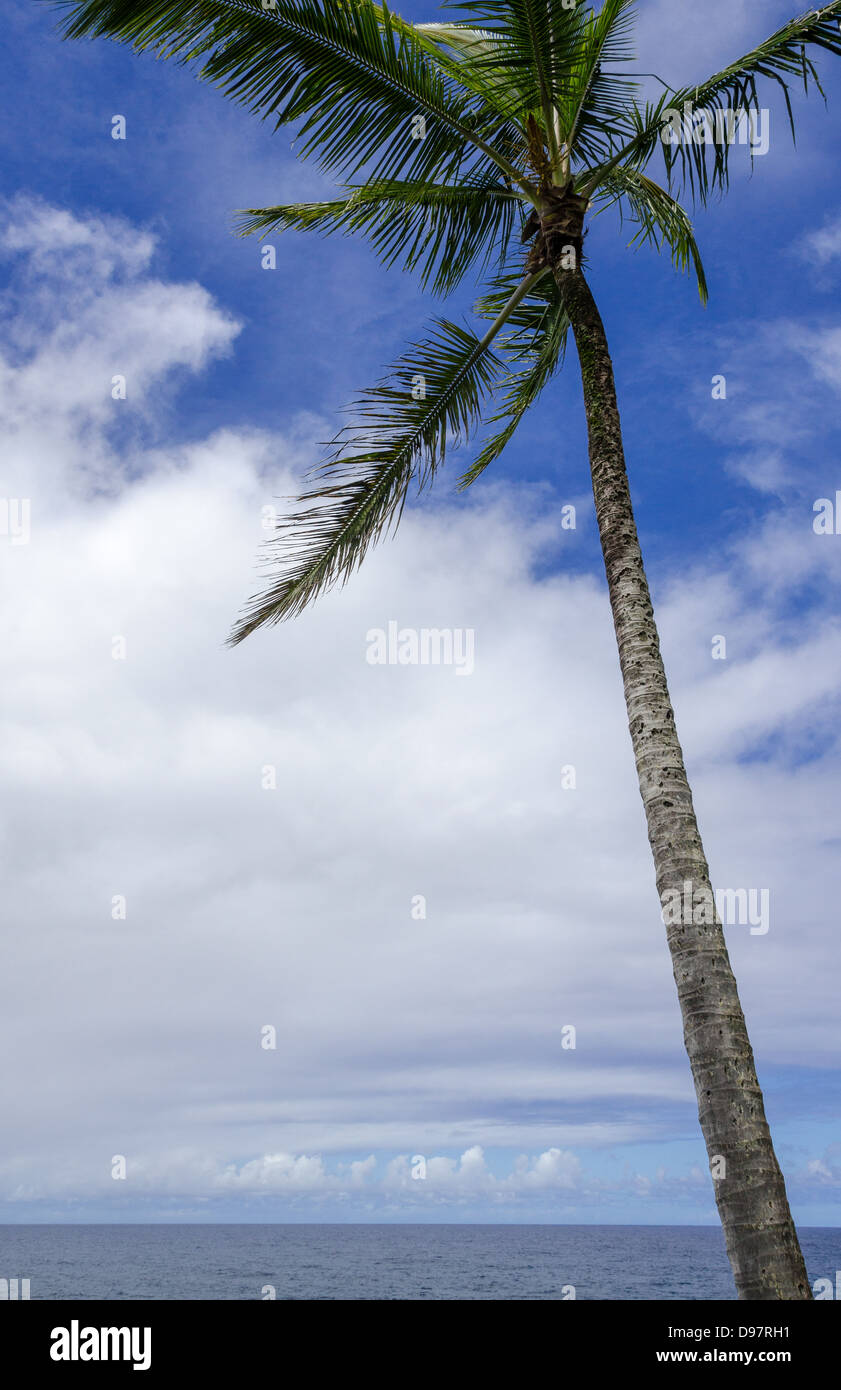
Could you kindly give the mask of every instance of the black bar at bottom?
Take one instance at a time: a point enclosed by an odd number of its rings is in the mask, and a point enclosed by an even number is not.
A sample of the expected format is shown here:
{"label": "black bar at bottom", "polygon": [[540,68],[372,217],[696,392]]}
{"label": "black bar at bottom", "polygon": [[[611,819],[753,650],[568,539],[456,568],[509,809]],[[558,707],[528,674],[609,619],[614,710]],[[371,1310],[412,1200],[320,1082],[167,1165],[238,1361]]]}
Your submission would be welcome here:
{"label": "black bar at bottom", "polygon": [[488,1301],[281,1301],[272,1303],[119,1301],[9,1302],[0,1306],[3,1364],[54,1378],[128,1374],[149,1377],[204,1373],[217,1379],[244,1372],[298,1378],[335,1369],[345,1375],[357,1371],[417,1379],[422,1375],[450,1378],[453,1373],[505,1375],[500,1357],[513,1358],[513,1368],[523,1379],[554,1366],[559,1377],[668,1369],[680,1376],[681,1369],[782,1368],[802,1379],[809,1372],[838,1377],[839,1304],[605,1302],[499,1303]]}

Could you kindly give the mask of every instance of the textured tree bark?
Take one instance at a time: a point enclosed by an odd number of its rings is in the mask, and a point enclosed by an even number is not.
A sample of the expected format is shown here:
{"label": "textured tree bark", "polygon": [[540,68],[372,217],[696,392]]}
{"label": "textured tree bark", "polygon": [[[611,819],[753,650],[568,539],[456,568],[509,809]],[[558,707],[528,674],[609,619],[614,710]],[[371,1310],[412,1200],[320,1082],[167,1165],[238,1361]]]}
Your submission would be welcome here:
{"label": "textured tree bark", "polygon": [[582,269],[561,269],[550,242],[550,257],[575,337],[584,389],[594,498],[621,665],[628,716],[661,904],[687,901],[685,884],[692,884],[692,910],[663,912],[702,1127],[713,1175],[715,1194],[740,1300],[807,1300],[812,1294],[770,1134],[752,1052],[719,917],[714,910],[710,878],[678,738],[630,497],[612,367],[604,327]]}

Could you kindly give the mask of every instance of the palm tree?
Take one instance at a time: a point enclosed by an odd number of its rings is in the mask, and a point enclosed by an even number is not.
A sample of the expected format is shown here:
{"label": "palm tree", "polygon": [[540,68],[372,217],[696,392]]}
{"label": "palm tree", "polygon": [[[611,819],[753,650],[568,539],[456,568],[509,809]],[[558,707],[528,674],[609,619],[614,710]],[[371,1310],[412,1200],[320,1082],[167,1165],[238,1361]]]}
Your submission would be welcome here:
{"label": "palm tree", "polygon": [[[452,445],[464,443],[484,417],[496,427],[458,484],[465,489],[497,458],[563,358],[570,328],[580,362],[594,497],[635,757],[703,1132],[739,1298],[809,1300],[811,1292],[770,1132],[697,822],[678,737],[630,498],[612,365],[603,323],[582,267],[585,217],[616,205],[639,228],[633,240],[668,248],[675,266],[694,270],[703,303],[708,291],[690,217],[678,197],[700,205],[729,186],[731,113],[755,109],[761,78],[780,85],[794,132],[790,83],[821,88],[812,55],[817,47],[841,56],[841,0],[794,19],[749,53],[696,87],[664,90],[655,101],[638,98],[639,85],[616,67],[629,62],[634,0],[604,0],[598,12],[582,0],[467,0],[459,22],[410,24],[371,0],[51,0],[69,12],[62,22],[66,37],[104,36],[199,66],[199,75],[277,126],[296,122],[303,152],[343,178],[339,196],[329,201],[247,210],[242,234],[291,228],[366,235],[385,262],[399,261],[444,295],[480,266],[488,276],[475,307],[482,334],[440,318],[356,404],[356,421],[341,432],[271,545],[281,545],[281,567],[247,607],[229,639],[235,645],[256,629],[294,615],[359,565],[371,544],[397,523],[411,486],[428,486]],[[645,172],[658,154],[664,159],[664,187]],[[691,911],[667,911],[665,905],[683,901],[689,883]]]}

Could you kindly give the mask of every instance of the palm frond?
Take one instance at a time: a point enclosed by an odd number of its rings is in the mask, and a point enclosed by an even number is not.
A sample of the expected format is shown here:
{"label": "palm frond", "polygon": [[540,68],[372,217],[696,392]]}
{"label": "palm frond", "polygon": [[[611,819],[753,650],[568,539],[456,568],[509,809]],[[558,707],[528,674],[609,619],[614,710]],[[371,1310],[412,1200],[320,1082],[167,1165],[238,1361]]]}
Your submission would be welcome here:
{"label": "palm frond", "polygon": [[604,200],[605,208],[618,204],[622,213],[624,203],[628,204],[633,222],[639,223],[639,230],[629,244],[651,242],[659,252],[663,243],[670,249],[673,266],[685,272],[692,266],[695,270],[701,302],[706,305],[708,298],[708,288],[701,256],[695,238],[692,223],[685,209],[663,188],[640,171],[628,166],[620,166],[606,176],[598,191]]}
{"label": "palm frond", "polygon": [[480,317],[495,321],[502,312],[506,312],[506,341],[522,327],[527,333],[534,324],[532,301],[547,304],[553,297],[555,292],[549,283],[551,276],[549,270],[545,269],[531,276],[527,291],[519,299],[516,305],[512,305],[512,297],[522,282],[522,270],[516,266],[510,265],[501,268],[488,282],[474,304],[474,312]]}
{"label": "palm frond", "polygon": [[[427,337],[407,351],[384,380],[361,395],[353,408],[357,420],[338,434],[326,462],[317,470],[314,487],[297,498],[297,509],[279,524],[278,536],[266,544],[283,549],[282,566],[265,593],[252,597],[228,641],[234,646],[258,628],[297,614],[321,593],[346,580],[363,559],[370,546],[398,523],[412,482],[421,490],[430,483],[444,459],[448,446],[464,441],[478,424],[483,404],[501,375],[501,362],[489,346],[505,321],[504,311],[481,340],[469,329],[438,319]],[[526,293],[531,279],[525,280],[518,293]]]}
{"label": "palm frond", "polygon": [[434,61],[452,75],[460,86],[467,87],[485,100],[507,119],[513,119],[520,110],[521,100],[502,61],[498,40],[492,32],[458,23],[413,23],[392,15],[392,22],[396,28],[410,30]]}
{"label": "palm frond", "polygon": [[[277,126],[299,120],[303,154],[315,156],[323,167],[352,173],[373,162],[379,177],[409,176],[428,180],[495,167],[517,174],[494,144],[496,133],[506,136],[503,117],[434,63],[409,26],[395,27],[387,8],[364,0],[276,0],[265,10],[259,0],[45,0],[64,12],[63,33],[70,38],[105,36],[186,64],[200,60],[199,76]],[[412,120],[419,115],[427,122],[424,138],[412,139]]]}
{"label": "palm frond", "polygon": [[588,167],[608,156],[612,148],[617,124],[621,128],[640,84],[634,78],[605,71],[605,65],[630,60],[635,56],[631,39],[636,0],[606,0],[598,14],[591,12],[585,16],[578,40],[576,62],[570,76],[569,95],[561,120],[570,160],[579,166]]}
{"label": "palm frond", "polygon": [[345,191],[348,196],[333,200],[245,210],[237,227],[242,236],[290,228],[365,235],[386,265],[399,259],[407,270],[418,269],[422,285],[430,283],[434,293],[450,292],[472,266],[487,264],[496,253],[501,258],[510,239],[521,201],[509,187],[495,180],[453,185],[394,180],[374,181]]}
{"label": "palm frond", "polygon": [[[659,145],[664,154],[670,185],[675,178],[701,203],[728,187],[731,146],[730,114],[758,109],[760,80],[769,79],[782,91],[793,139],[796,133],[792,103],[792,83],[801,84],[807,94],[811,86],[824,95],[811,47],[841,57],[841,0],[835,0],[786,23],[765,41],[726,68],[696,86],[666,91],[657,102],[629,109],[624,131],[618,126],[616,145],[611,155],[591,170],[580,191],[590,194],[614,167],[629,162],[637,167],[648,161]],[[703,139],[682,139],[673,145],[665,142],[670,120],[683,117],[686,104],[709,132]]]}
{"label": "palm frond", "polygon": [[467,71],[478,75],[502,72],[519,96],[518,118],[522,122],[532,115],[538,120],[551,161],[557,165],[559,129],[555,110],[569,98],[570,79],[580,48],[580,34],[590,8],[583,4],[563,4],[561,0],[468,0],[453,7],[476,17],[481,28],[485,49],[462,50],[460,56]]}
{"label": "palm frond", "polygon": [[[526,364],[520,371],[512,372],[500,386],[503,392],[501,409],[489,419],[489,423],[505,422],[504,427],[486,440],[477,458],[460,479],[458,490],[463,492],[502,454],[524,416],[535,402],[564,359],[570,326],[556,282],[551,275],[545,275],[532,289],[509,320],[509,326],[515,330],[499,340],[499,349],[511,367],[522,361]],[[480,301],[486,313],[493,313],[499,290]]]}

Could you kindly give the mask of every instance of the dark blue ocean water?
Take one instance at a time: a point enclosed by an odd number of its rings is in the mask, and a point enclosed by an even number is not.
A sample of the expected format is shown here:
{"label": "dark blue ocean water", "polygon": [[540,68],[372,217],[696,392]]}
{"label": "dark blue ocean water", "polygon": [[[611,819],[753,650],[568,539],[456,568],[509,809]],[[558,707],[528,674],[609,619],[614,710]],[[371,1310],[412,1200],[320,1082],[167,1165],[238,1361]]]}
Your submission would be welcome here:
{"label": "dark blue ocean water", "polygon": [[[577,1300],[727,1300],[736,1298],[720,1230],[715,1228],[616,1226],[314,1225],[37,1225],[0,1227],[0,1278],[29,1278],[31,1299],[262,1300],[272,1285],[279,1300],[561,1300],[565,1285],[574,1285]],[[799,1232],[811,1282],[841,1269],[841,1228],[805,1228]]]}

